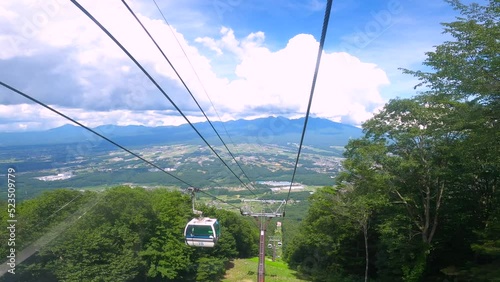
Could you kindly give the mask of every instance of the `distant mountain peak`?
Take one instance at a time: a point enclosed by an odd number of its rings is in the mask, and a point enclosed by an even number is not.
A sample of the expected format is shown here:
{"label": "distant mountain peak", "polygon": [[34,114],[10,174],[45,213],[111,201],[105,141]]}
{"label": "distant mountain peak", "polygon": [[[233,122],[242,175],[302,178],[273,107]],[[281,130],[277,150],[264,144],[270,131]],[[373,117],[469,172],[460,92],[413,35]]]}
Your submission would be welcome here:
{"label": "distant mountain peak", "polygon": [[[281,116],[271,116],[250,120],[241,119],[224,122],[224,131],[221,127],[221,122],[212,122],[223,139],[228,141],[227,131],[232,141],[236,143],[264,143],[283,144],[299,142],[304,122],[304,117],[292,119]],[[104,125],[93,128],[98,132],[122,145],[133,145],[193,143],[204,144],[188,123],[177,126],[170,126],[150,127],[139,125],[120,126],[116,125]],[[83,128],[72,124],[67,124],[46,131],[34,132],[0,133],[1,146],[34,145],[43,145],[85,142],[92,134]],[[343,146],[352,138],[356,138],[362,135],[361,129],[353,126],[331,121],[327,119],[310,116],[306,132],[306,142],[316,146]],[[208,122],[194,123],[198,131],[212,144],[221,144],[216,136]]]}

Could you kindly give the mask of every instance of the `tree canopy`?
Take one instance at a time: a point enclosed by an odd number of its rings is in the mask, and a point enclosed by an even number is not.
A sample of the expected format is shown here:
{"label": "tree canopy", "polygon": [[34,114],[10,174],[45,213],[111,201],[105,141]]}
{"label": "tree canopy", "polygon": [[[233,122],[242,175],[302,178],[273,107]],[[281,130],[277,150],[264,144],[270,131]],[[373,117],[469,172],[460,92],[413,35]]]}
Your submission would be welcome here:
{"label": "tree canopy", "polygon": [[457,0],[449,0],[449,4],[462,14],[453,22],[443,24],[445,33],[452,37],[429,53],[424,63],[431,71],[418,71],[403,69],[405,73],[416,76],[421,82],[415,87],[420,90],[413,98],[390,100],[380,112],[363,124],[364,137],[350,141],[346,148],[344,166],[345,170],[338,178],[336,188],[325,188],[312,198],[312,205],[300,233],[295,238],[295,246],[287,249],[290,265],[320,281],[331,281],[329,277],[337,277],[335,281],[367,280],[388,281],[440,281],[451,278],[461,281],[491,281],[499,276],[499,226],[500,130],[498,123],[500,85],[499,81],[500,27],[500,2],[491,0],[485,5],[474,4],[466,5]]}
{"label": "tree canopy", "polygon": [[[205,215],[219,218],[222,228],[222,235],[216,247],[209,249],[189,247],[185,244],[183,234],[186,223],[193,217],[190,197],[179,192],[162,189],[147,190],[142,188],[116,187],[104,192],[83,192],[67,190],[57,190],[48,192],[39,197],[21,203],[18,214],[23,220],[18,233],[18,251],[32,243],[43,234],[53,234],[51,239],[41,246],[40,250],[20,265],[14,277],[19,281],[211,281],[219,281],[225,273],[225,265],[230,259],[254,256],[257,248],[258,236],[258,229],[245,218],[233,212],[204,207]],[[2,281],[10,281],[11,277],[4,276]],[[59,225],[72,221],[61,227]]]}

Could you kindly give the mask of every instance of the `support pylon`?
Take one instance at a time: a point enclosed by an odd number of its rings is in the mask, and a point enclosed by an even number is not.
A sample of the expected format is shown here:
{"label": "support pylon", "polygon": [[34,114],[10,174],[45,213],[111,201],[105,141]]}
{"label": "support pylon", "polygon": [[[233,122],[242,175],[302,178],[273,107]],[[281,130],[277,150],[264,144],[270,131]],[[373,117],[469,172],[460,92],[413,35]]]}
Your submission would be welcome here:
{"label": "support pylon", "polygon": [[261,212],[252,212],[250,206],[247,206],[246,209],[241,208],[241,214],[247,216],[251,216],[260,221],[260,230],[259,253],[258,273],[257,282],[265,282],[265,236],[267,225],[271,218],[284,216],[283,212],[280,211],[286,201],[264,200],[244,200],[244,202],[257,202],[261,204],[268,205],[279,204],[278,208],[274,209],[267,208],[271,210],[267,212],[265,208],[261,208]]}
{"label": "support pylon", "polygon": [[265,235],[268,223],[269,223],[270,219],[265,217],[260,217],[260,232],[259,253],[258,274],[257,281],[260,282],[264,282],[265,280],[265,256],[266,248]]}

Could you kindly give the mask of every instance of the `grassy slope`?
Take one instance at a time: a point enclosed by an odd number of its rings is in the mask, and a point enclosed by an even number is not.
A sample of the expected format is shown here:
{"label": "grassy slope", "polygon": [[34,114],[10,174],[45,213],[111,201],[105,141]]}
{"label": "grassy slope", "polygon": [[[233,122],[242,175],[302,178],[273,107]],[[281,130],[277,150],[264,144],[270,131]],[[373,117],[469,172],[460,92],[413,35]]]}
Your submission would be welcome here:
{"label": "grassy slope", "polygon": [[[252,282],[257,280],[257,274],[258,258],[252,258],[250,259],[236,259],[232,261],[235,266],[227,270],[225,278],[222,282]],[[265,271],[266,269],[266,282],[281,281],[288,281],[292,282],[303,281],[308,281],[300,279],[295,276],[295,271],[288,269],[287,265],[283,262],[273,262],[269,260],[266,260]]]}

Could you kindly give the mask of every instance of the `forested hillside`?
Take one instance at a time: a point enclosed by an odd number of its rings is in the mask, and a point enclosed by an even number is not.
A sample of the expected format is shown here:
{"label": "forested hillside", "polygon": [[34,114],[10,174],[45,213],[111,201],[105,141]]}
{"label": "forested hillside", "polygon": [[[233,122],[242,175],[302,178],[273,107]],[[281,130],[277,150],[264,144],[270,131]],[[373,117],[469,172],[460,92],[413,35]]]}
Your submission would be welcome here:
{"label": "forested hillside", "polygon": [[[204,215],[218,218],[222,226],[220,239],[215,248],[195,248],[187,246],[184,242],[183,231],[187,222],[193,217],[190,198],[186,195],[164,189],[147,190],[140,188],[117,187],[104,192],[82,192],[70,190],[58,190],[47,192],[38,197],[21,203],[17,209],[16,242],[17,255],[16,275],[3,275],[2,281],[87,281],[218,281],[225,274],[225,265],[231,258],[243,258],[255,256],[257,252],[258,230],[250,218],[243,217],[237,213],[208,207],[203,208]],[[7,257],[9,251],[6,244],[1,251],[1,257]],[[21,264],[24,253],[31,250],[32,255]],[[0,219],[5,230],[7,222],[4,213]],[[8,233],[3,232],[1,240],[7,242]]]}
{"label": "forested hillside", "polygon": [[287,258],[291,266],[318,281],[500,281],[500,197],[498,189],[500,177],[500,128],[499,124],[500,102],[500,25],[500,2],[492,0],[485,6],[474,4],[467,6],[458,1],[450,0],[450,4],[462,14],[455,22],[443,24],[445,33],[453,39],[436,47],[435,51],[428,53],[424,64],[430,72],[402,70],[420,79],[419,93],[411,99],[393,99],[381,111],[363,125],[364,137],[349,142],[345,155],[345,172],[338,177],[336,188],[324,188],[312,197],[310,209],[300,231],[287,250]]}

